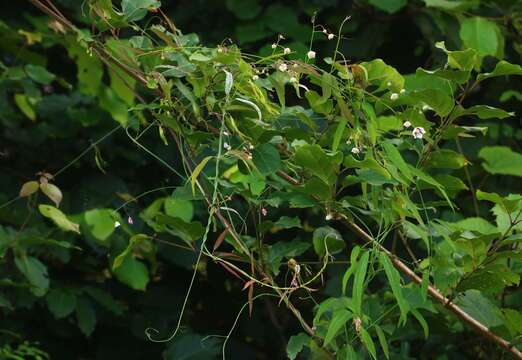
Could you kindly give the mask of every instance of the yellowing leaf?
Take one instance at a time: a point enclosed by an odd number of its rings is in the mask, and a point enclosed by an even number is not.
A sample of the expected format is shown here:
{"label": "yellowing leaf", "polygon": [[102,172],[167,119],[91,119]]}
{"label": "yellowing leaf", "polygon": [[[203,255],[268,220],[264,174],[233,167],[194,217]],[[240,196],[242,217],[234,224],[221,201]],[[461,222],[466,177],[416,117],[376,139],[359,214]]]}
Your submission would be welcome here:
{"label": "yellowing leaf", "polygon": [[40,186],[38,182],[36,181],[30,181],[23,184],[20,190],[19,196],[23,197],[27,197],[38,191],[38,190]]}
{"label": "yellowing leaf", "polygon": [[51,200],[55,203],[56,207],[59,207],[59,205],[62,200],[63,196],[61,190],[55,185],[50,183],[44,182],[40,183],[40,188],[45,195]]}
{"label": "yellowing leaf", "polygon": [[39,205],[39,210],[42,215],[50,219],[60,228],[65,231],[72,231],[80,234],[79,225],[70,221],[63,212],[56,208],[52,206],[48,205]]}

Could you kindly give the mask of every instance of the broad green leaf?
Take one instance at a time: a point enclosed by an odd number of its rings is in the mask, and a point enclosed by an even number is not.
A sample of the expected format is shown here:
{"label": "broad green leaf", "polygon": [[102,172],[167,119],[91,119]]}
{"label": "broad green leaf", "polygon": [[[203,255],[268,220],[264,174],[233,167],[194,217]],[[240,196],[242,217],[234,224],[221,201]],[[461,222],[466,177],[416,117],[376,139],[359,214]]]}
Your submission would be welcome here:
{"label": "broad green leaf", "polygon": [[400,280],[401,282],[401,278],[399,272],[395,268],[392,263],[388,256],[382,253],[379,253],[380,261],[383,266],[391,288],[394,295],[399,306],[401,314],[399,323],[405,324],[407,319],[407,315],[409,310],[409,307],[403,295]]}
{"label": "broad green leaf", "polygon": [[78,299],[76,305],[76,315],[78,326],[84,335],[88,337],[91,335],[94,330],[96,323],[96,314],[92,304],[87,298],[82,297]]}
{"label": "broad green leaf", "polygon": [[100,59],[95,56],[90,56],[86,49],[79,44],[74,40],[72,39],[68,41],[68,52],[70,57],[75,60],[77,68],[77,77],[79,89],[83,94],[96,96],[99,92],[103,76],[103,65]]}
{"label": "broad green leaf", "polygon": [[281,165],[281,160],[278,150],[272,145],[267,143],[255,147],[252,153],[252,160],[259,171],[262,175],[269,175],[273,174],[280,169]]}
{"label": "broad green leaf", "polygon": [[31,103],[28,98],[25,94],[15,94],[14,98],[15,102],[18,107],[23,113],[24,115],[32,121],[35,121],[37,117],[34,107]]}
{"label": "broad green leaf", "polygon": [[113,270],[114,275],[117,279],[131,288],[137,290],[145,291],[147,285],[149,281],[149,274],[148,270],[146,266],[143,262],[137,260],[131,256],[126,256],[123,260],[120,266]]}
{"label": "broad green leaf", "polygon": [[377,325],[375,325],[375,328],[381,347],[382,348],[386,358],[389,359],[389,352],[388,343],[385,335],[381,327]]}
{"label": "broad green leaf", "polygon": [[99,104],[102,109],[106,111],[111,115],[113,119],[123,126],[127,126],[128,116],[128,105],[117,95],[115,91],[108,87],[104,87],[100,92],[99,97]]}
{"label": "broad green leaf", "polygon": [[113,211],[109,209],[95,209],[84,212],[84,220],[87,227],[92,236],[97,240],[102,243],[108,245],[107,240],[111,235],[114,231],[115,227],[115,220],[113,215]]}
{"label": "broad green leaf", "polygon": [[391,66],[386,64],[382,59],[376,59],[369,62],[363,62],[359,65],[366,69],[368,76],[368,82],[372,85],[377,86],[378,90],[382,90],[387,89],[397,93],[404,88],[404,79],[400,73],[396,69]]}
{"label": "broad green leaf", "polygon": [[121,266],[126,257],[131,256],[131,252],[132,252],[134,248],[142,242],[149,239],[150,237],[144,234],[138,234],[131,237],[128,245],[123,252],[120,253],[114,260],[112,265],[112,269],[114,270]]}
{"label": "broad green leaf", "polygon": [[332,151],[337,151],[339,145],[344,134],[347,123],[347,119],[343,117],[338,117],[340,118],[336,118],[339,120],[332,142],[332,148],[331,146]]}
{"label": "broad green leaf", "polygon": [[207,156],[195,167],[191,175],[191,180],[192,192],[194,196],[196,194],[195,187],[197,179],[199,175],[203,170],[205,166],[212,157],[213,156]]}
{"label": "broad green leaf", "polygon": [[46,217],[50,219],[60,228],[65,231],[72,231],[80,234],[79,225],[70,221],[65,214],[58,209],[52,206],[48,205],[39,205],[38,207],[41,214]]}
{"label": "broad green leaf", "polygon": [[440,149],[442,150],[435,151],[430,154],[426,164],[427,167],[435,168],[458,169],[468,164],[468,162],[463,155],[452,150],[446,149]]}
{"label": "broad green leaf", "polygon": [[388,142],[384,142],[382,145],[385,151],[388,158],[401,172],[404,176],[409,182],[413,181],[413,177],[408,165],[404,160],[401,155],[397,148],[392,144]]}
{"label": "broad green leaf", "polygon": [[522,313],[516,310],[512,309],[502,309],[503,313],[504,313],[505,325],[510,331],[513,337],[522,334]]}
{"label": "broad green leaf", "polygon": [[201,239],[205,231],[205,229],[201,223],[197,221],[190,222],[186,222],[179,218],[173,217],[159,213],[156,217],[156,222],[161,225],[167,225],[167,229],[170,233],[179,237],[191,245],[198,240]]}
{"label": "broad green leaf", "polygon": [[301,228],[301,221],[298,217],[294,217],[282,216],[278,221],[273,224],[276,226],[284,229],[297,228]]}
{"label": "broad green leaf", "polygon": [[504,60],[500,60],[496,65],[493,71],[489,73],[482,73],[477,76],[477,81],[480,81],[494,77],[502,76],[515,75],[522,76],[522,67],[517,64],[512,64]]}
{"label": "broad green leaf", "polygon": [[375,7],[388,13],[391,14],[395,13],[401,9],[407,4],[407,0],[369,0],[368,2]]}
{"label": "broad green leaf", "polygon": [[474,7],[478,4],[478,0],[423,0],[427,7],[434,7],[442,10],[454,12],[455,11],[459,11],[466,10],[470,8]]}
{"label": "broad green leaf", "polygon": [[323,346],[327,346],[335,337],[341,328],[345,326],[345,324],[354,316],[351,312],[345,309],[341,309],[333,313],[332,318],[329,324],[324,341]]}
{"label": "broad green leaf", "polygon": [[32,80],[41,84],[48,85],[52,83],[52,82],[56,77],[55,75],[49,72],[43,67],[38,65],[29,64],[25,66],[25,70],[27,74]]}
{"label": "broad green leaf", "polygon": [[303,347],[309,343],[311,339],[310,338],[307,334],[303,333],[299,333],[298,335],[291,336],[288,342],[287,347],[287,355],[290,360],[292,360],[296,359],[297,355],[302,351]]}
{"label": "broad green leaf", "polygon": [[424,75],[430,78],[437,77],[454,82],[458,84],[464,84],[469,80],[470,76],[470,71],[458,70],[448,70],[444,69],[428,70],[421,68],[416,69],[416,75]]}
{"label": "broad green leaf", "polygon": [[319,257],[323,257],[327,254],[335,254],[340,252],[346,245],[340,233],[335,229],[328,226],[324,226],[316,229],[313,234],[313,241],[314,249],[316,253]]}
{"label": "broad green leaf", "polygon": [[494,56],[500,58],[503,56],[504,39],[499,27],[494,22],[481,17],[467,17],[461,22],[460,33],[460,37],[466,47],[476,49],[480,57],[489,56]]}
{"label": "broad green leaf", "polygon": [[355,274],[352,292],[353,312],[359,316],[362,316],[362,301],[364,290],[364,285],[368,264],[369,256],[369,252],[365,251],[357,264],[357,268]]}
{"label": "broad green leaf", "polygon": [[435,44],[436,48],[443,50],[447,55],[447,63],[450,67],[461,70],[468,71],[472,70],[477,62],[478,58],[477,50],[473,49],[468,49],[460,51],[453,51],[447,50],[443,41]]}
{"label": "broad green leaf", "polygon": [[471,107],[467,109],[457,106],[452,114],[452,118],[457,118],[463,116],[474,115],[481,119],[502,119],[516,115],[514,112],[508,112],[502,109],[496,108],[491,106],[483,105],[477,105]]}
{"label": "broad green leaf", "polygon": [[165,213],[170,216],[179,218],[186,222],[190,222],[193,217],[193,205],[191,201],[185,200],[181,200],[174,197],[166,197],[164,203]]}
{"label": "broad green leaf", "polygon": [[47,267],[35,257],[28,256],[22,255],[24,256],[16,256],[14,259],[17,268],[25,277],[31,286],[30,290],[35,296],[40,297],[45,295],[49,287],[49,280],[48,276]]}
{"label": "broad green leaf", "polygon": [[484,159],[484,163],[482,165],[486,171],[492,174],[508,175],[522,177],[522,154],[513,151],[509,148],[504,146],[488,146],[481,149],[478,155],[480,158]]}
{"label": "broad green leaf", "polygon": [[19,194],[19,196],[23,197],[27,197],[38,191],[38,190],[40,186],[38,182],[36,181],[29,181],[25,183],[24,183],[21,188]]}
{"label": "broad green leaf", "polygon": [[427,90],[414,91],[409,95],[414,99],[425,103],[431,108],[440,116],[445,116],[450,113],[454,106],[454,102],[453,98],[449,96],[445,93],[439,90],[435,89],[425,89]]}
{"label": "broad green leaf", "polygon": [[369,169],[374,171],[378,173],[387,179],[391,179],[390,173],[375,160],[370,153],[367,153],[365,159],[360,161],[356,160],[353,156],[346,156],[344,160],[344,165],[346,168],[350,168]]}
{"label": "broad green leaf", "polygon": [[123,13],[127,21],[137,21],[142,19],[146,15],[148,10],[154,10],[160,7],[161,4],[159,0],[122,0],[121,4]]}
{"label": "broad green leaf", "polygon": [[55,185],[47,182],[41,182],[40,187],[41,191],[50,199],[55,203],[56,207],[59,207],[63,197],[61,190]]}
{"label": "broad green leaf", "polygon": [[76,296],[72,293],[66,290],[55,289],[49,292],[46,297],[47,304],[49,311],[53,314],[55,318],[60,319],[65,317],[71,314],[75,310],[76,306]]}
{"label": "broad green leaf", "polygon": [[318,145],[305,144],[305,145],[298,146],[295,152],[295,163],[319,178],[329,185],[335,183],[337,177],[338,167],[342,159],[342,155],[338,153],[334,155],[327,155],[323,149]]}
{"label": "broad green leaf", "polygon": [[461,296],[459,296],[457,302],[465,312],[484,325],[489,328],[502,325],[504,322],[502,314],[496,305],[495,305],[488,299],[481,294],[480,291],[474,290],[468,290]]}
{"label": "broad green leaf", "polygon": [[363,328],[361,328],[360,331],[360,337],[362,342],[374,360],[377,360],[377,357],[375,345],[371,337],[367,331]]}

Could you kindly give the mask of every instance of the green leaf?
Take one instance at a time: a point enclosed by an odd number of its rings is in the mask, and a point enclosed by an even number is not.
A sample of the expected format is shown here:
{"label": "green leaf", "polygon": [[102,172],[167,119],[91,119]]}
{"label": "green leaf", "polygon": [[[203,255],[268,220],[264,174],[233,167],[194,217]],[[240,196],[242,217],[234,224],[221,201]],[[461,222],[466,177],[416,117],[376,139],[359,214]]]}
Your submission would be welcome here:
{"label": "green leaf", "polygon": [[344,166],[347,168],[352,168],[367,169],[372,170],[378,173],[387,179],[391,179],[390,173],[375,160],[369,152],[366,155],[365,159],[360,161],[356,160],[353,156],[346,156],[344,160]]}
{"label": "green leaf", "polygon": [[323,346],[327,346],[335,337],[341,328],[345,326],[346,322],[347,322],[354,316],[351,312],[345,309],[341,309],[334,312],[331,320],[328,327],[324,341]]}
{"label": "green leaf", "polygon": [[84,221],[87,226],[89,231],[94,238],[103,244],[108,245],[107,240],[112,234],[115,229],[115,220],[113,215],[113,211],[109,209],[95,209],[84,212]]}
{"label": "green leaf", "polygon": [[63,197],[61,190],[55,185],[47,182],[41,182],[40,187],[41,191],[50,199],[55,203],[56,207],[59,207]]}
{"label": "green leaf", "polygon": [[96,96],[99,92],[103,76],[103,66],[101,60],[95,56],[90,56],[86,49],[72,38],[68,42],[68,52],[70,57],[75,60],[77,68],[77,76],[79,89],[83,94]]}
{"label": "green leaf", "polygon": [[401,9],[407,4],[407,0],[369,0],[368,2],[375,7],[388,13],[391,14],[395,13]]}
{"label": "green leaf", "polygon": [[364,291],[364,284],[368,265],[369,257],[369,252],[365,251],[357,264],[357,268],[355,274],[352,292],[353,312],[359,316],[362,316],[362,308],[361,310],[362,303],[362,299]]}
{"label": "green leaf", "polygon": [[514,112],[508,112],[502,109],[496,108],[491,106],[483,105],[477,105],[467,109],[457,106],[452,114],[452,118],[457,118],[463,116],[470,115],[474,115],[481,119],[491,119],[493,118],[498,119],[502,119],[516,115]]}
{"label": "green leaf", "polygon": [[409,182],[413,181],[413,177],[410,171],[407,163],[405,162],[397,148],[392,144],[388,142],[384,142],[382,145],[385,151],[388,158],[401,172],[404,176]]}
{"label": "green leaf", "polygon": [[344,134],[347,123],[348,122],[346,118],[342,117],[343,118],[338,118],[339,120],[332,142],[332,151],[337,151],[339,145],[343,135]]}
{"label": "green leaf", "polygon": [[160,7],[161,4],[159,0],[122,0],[121,7],[122,5],[122,11],[127,21],[137,21],[142,19],[146,15],[148,10],[154,10]]}
{"label": "green leaf", "polygon": [[454,82],[458,84],[464,84],[469,80],[470,76],[470,71],[458,70],[450,70],[442,69],[430,70],[426,70],[422,68],[418,68],[416,71],[416,75],[424,75],[430,78],[437,77]]}
{"label": "green leaf", "polygon": [[376,350],[375,345],[371,337],[366,330],[367,329],[361,328],[360,330],[360,334],[361,340],[364,345],[374,360],[377,360]]}
{"label": "green leaf", "polygon": [[427,90],[414,91],[409,95],[414,99],[426,103],[430,107],[440,116],[445,116],[450,113],[454,106],[454,99],[442,91],[435,89],[425,89]]}
{"label": "green leaf", "polygon": [[289,241],[280,241],[270,246],[268,252],[267,257],[267,261],[271,269],[276,276],[279,272],[280,262],[284,257],[288,258],[295,257],[301,255],[308,250],[311,246],[309,242],[304,242],[296,239]]}
{"label": "green leaf", "polygon": [[76,305],[76,315],[78,326],[82,332],[87,337],[91,335],[94,330],[96,323],[96,314],[92,305],[90,301],[86,298],[78,298]]}
{"label": "green leaf", "polygon": [[480,81],[494,77],[502,76],[515,75],[522,76],[522,67],[517,64],[512,64],[504,60],[500,60],[496,65],[495,68],[492,72],[479,74],[477,77],[477,81]]}
{"label": "green leaf", "polygon": [[48,85],[52,83],[52,82],[56,77],[55,75],[49,72],[43,67],[38,65],[29,64],[25,66],[25,70],[27,74],[32,80],[41,84]]}
{"label": "green leaf", "polygon": [[112,269],[114,270],[121,266],[126,257],[130,256],[132,255],[130,255],[133,249],[142,242],[150,238],[150,237],[144,234],[138,234],[131,237],[128,245],[123,252],[118,255],[114,260],[112,265]]}
{"label": "green leaf", "polygon": [[301,221],[298,217],[294,217],[282,216],[278,221],[273,224],[276,226],[284,229],[297,228],[301,228]]}
{"label": "green leaf", "polygon": [[376,85],[378,90],[382,90],[387,89],[397,93],[404,88],[404,79],[400,73],[396,69],[391,66],[386,64],[382,59],[376,59],[369,62],[362,62],[360,65],[366,69],[368,76],[368,82],[372,85]]}
{"label": "green leaf", "polygon": [[63,212],[56,208],[52,206],[48,205],[39,205],[38,207],[41,214],[45,217],[49,218],[60,228],[65,231],[72,231],[80,234],[79,225],[70,221]]}
{"label": "green leaf", "polygon": [[36,258],[29,256],[16,256],[14,260],[17,268],[25,277],[32,286],[30,289],[33,294],[38,297],[45,295],[49,287],[49,280],[46,266]]}
{"label": "green leaf", "polygon": [[381,327],[377,325],[375,325],[375,329],[380,343],[381,347],[382,348],[386,358],[389,359],[389,350],[387,340],[383,331]]}
{"label": "green leaf", "polygon": [[517,176],[522,177],[522,154],[513,151],[509,148],[504,146],[490,146],[488,147],[483,147],[478,154],[479,157],[485,160],[485,161],[482,165],[487,172],[494,174]]}
{"label": "green leaf", "polygon": [[267,143],[255,147],[252,153],[252,160],[259,171],[263,175],[269,175],[273,174],[280,169],[281,165],[281,161],[279,153],[273,145]]}
{"label": "green leaf", "polygon": [[433,168],[459,169],[468,164],[468,162],[463,155],[452,150],[446,149],[440,149],[442,150],[435,151],[430,154],[426,163],[426,167]]}
{"label": "green leaf", "polygon": [[429,333],[429,327],[426,321],[420,312],[416,309],[411,309],[411,312],[414,317],[415,317],[421,326],[422,327],[425,339],[428,339]]}
{"label": "green leaf", "polygon": [[334,155],[327,155],[319,145],[314,145],[306,144],[297,147],[295,154],[295,163],[307,170],[325,182],[330,185],[334,184],[337,178],[338,166],[342,160],[342,155],[338,153]]}
{"label": "green leaf", "polygon": [[316,229],[313,234],[313,241],[314,249],[317,255],[321,257],[325,256],[327,252],[330,254],[335,254],[340,252],[346,245],[340,233],[335,229],[328,226],[324,226]]}
{"label": "green leaf", "polygon": [[37,116],[35,110],[33,106],[30,102],[28,98],[25,94],[15,94],[14,98],[15,102],[18,107],[23,113],[24,115],[32,121],[35,121]]}
{"label": "green leaf", "polygon": [[501,58],[503,54],[504,40],[499,27],[494,22],[481,17],[467,17],[461,22],[460,33],[460,37],[466,47],[476,49],[480,57],[491,55],[500,58]]}
{"label": "green leaf", "polygon": [[75,310],[76,306],[76,296],[72,293],[68,291],[56,289],[49,292],[46,297],[47,304],[49,311],[53,314],[56,319],[60,319],[65,317],[71,314]]}
{"label": "green leaf", "polygon": [[176,199],[175,197],[166,197],[164,203],[165,213],[170,216],[179,218],[186,222],[190,222],[193,217],[193,205],[191,201],[185,200]]}
{"label": "green leaf", "polygon": [[147,285],[149,281],[149,275],[148,270],[145,264],[131,256],[126,256],[123,260],[120,266],[116,268],[113,272],[117,279],[131,288],[137,290],[145,291]]}
{"label": "green leaf", "polygon": [[361,249],[359,246],[355,246],[352,250],[350,256],[350,265],[343,276],[342,281],[342,294],[344,295],[346,291],[346,289],[348,282],[352,275],[355,271],[358,263],[357,259]]}
{"label": "green leaf", "polygon": [[466,10],[475,6],[478,4],[478,0],[423,0],[427,7],[434,7],[443,10],[452,11],[450,12]]}
{"label": "green leaf", "polygon": [[463,310],[485,326],[489,328],[502,325],[504,321],[501,313],[497,306],[496,306],[489,300],[480,293],[480,291],[474,290],[467,290],[463,295],[458,297],[458,303]]}
{"label": "green leaf", "polygon": [[156,222],[159,224],[168,226],[168,230],[170,233],[179,237],[188,243],[191,244],[200,239],[201,239],[205,231],[205,229],[201,223],[197,221],[190,222],[186,222],[179,218],[173,217],[159,213],[156,217]]}
{"label": "green leaf", "polygon": [[435,43],[435,47],[440,49],[444,51],[447,55],[447,63],[450,67],[461,70],[466,71],[472,70],[477,62],[478,57],[477,50],[473,49],[468,49],[461,51],[451,51],[447,50],[443,41]]}
{"label": "green leaf", "polygon": [[194,196],[196,194],[195,187],[196,182],[199,175],[203,170],[205,166],[212,157],[213,156],[207,156],[195,167],[192,173],[190,178],[191,180],[192,192]]}
{"label": "green leaf", "polygon": [[291,336],[288,342],[287,347],[287,355],[290,360],[294,360],[297,356],[302,350],[305,345],[309,343],[311,339],[310,338],[307,334],[303,333],[298,333],[300,334]]}
{"label": "green leaf", "polygon": [[401,314],[399,323],[405,324],[407,319],[407,315],[409,310],[409,307],[403,295],[401,285],[400,283],[401,279],[399,272],[396,270],[388,256],[382,253],[379,253],[380,261],[384,269],[389,282],[390,286],[399,306],[400,312]]}

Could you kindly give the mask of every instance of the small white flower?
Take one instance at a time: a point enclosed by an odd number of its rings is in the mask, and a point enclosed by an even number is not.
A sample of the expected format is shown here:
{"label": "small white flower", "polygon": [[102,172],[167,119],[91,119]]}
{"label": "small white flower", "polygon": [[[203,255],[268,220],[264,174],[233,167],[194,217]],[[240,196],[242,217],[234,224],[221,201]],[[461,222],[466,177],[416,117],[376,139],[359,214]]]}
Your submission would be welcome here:
{"label": "small white flower", "polygon": [[226,142],[224,142],[223,146],[227,151],[231,149],[231,146]]}
{"label": "small white flower", "polygon": [[117,221],[115,221],[114,226],[116,228],[117,228],[122,225]]}
{"label": "small white flower", "polygon": [[400,94],[403,94],[407,91],[405,89],[401,89],[400,92]]}
{"label": "small white flower", "polygon": [[325,220],[328,221],[329,221],[333,219],[333,215],[330,213],[329,213],[325,216]]}
{"label": "small white flower", "polygon": [[431,109],[431,107],[427,105],[423,105],[422,110],[424,112],[425,112]]}
{"label": "small white flower", "polygon": [[389,80],[386,85],[388,86],[386,87],[391,87],[392,85],[392,84]]}
{"label": "small white flower", "polygon": [[217,51],[219,52],[217,53],[222,53],[223,51],[222,47],[218,47]]}
{"label": "small white flower", "polygon": [[422,112],[424,111],[420,110],[417,112],[422,115],[424,113]]}
{"label": "small white flower", "polygon": [[284,40],[286,38],[281,34],[278,35],[278,36],[280,40]]}
{"label": "small white flower", "polygon": [[223,135],[228,136],[229,136],[229,133],[227,131],[223,131]]}
{"label": "small white flower", "polygon": [[390,96],[390,100],[394,101],[398,99],[399,98],[399,94],[395,93],[392,93]]}
{"label": "small white flower", "polygon": [[327,30],[325,29],[324,29],[321,31],[325,34],[327,34]]}
{"label": "small white flower", "polygon": [[290,83],[297,83],[297,81],[296,77],[293,76],[289,79]]}
{"label": "small white flower", "polygon": [[283,52],[286,56],[287,55],[291,53],[291,49],[287,47],[286,49],[285,47]]}
{"label": "small white flower", "polygon": [[255,81],[259,79],[259,76],[258,75],[254,75],[251,77],[253,78],[251,79]]}
{"label": "small white flower", "polygon": [[426,133],[425,129],[422,127],[415,127],[412,132],[412,137],[413,135],[414,139],[422,139],[424,134]]}
{"label": "small white flower", "polygon": [[277,45],[276,43],[273,43],[271,46],[272,49],[276,49]]}
{"label": "small white flower", "polygon": [[251,143],[249,146],[250,151],[251,150],[255,149],[254,148],[254,147]]}
{"label": "small white flower", "polygon": [[278,70],[282,72],[286,72],[288,69],[288,67],[286,63],[282,63],[278,66]]}
{"label": "small white flower", "polygon": [[410,121],[406,121],[403,123],[403,127],[406,128],[412,127],[410,126],[412,125]]}
{"label": "small white flower", "polygon": [[355,154],[359,154],[361,151],[361,149],[357,147],[353,147],[351,150],[351,153],[357,155]]}
{"label": "small white flower", "polygon": [[310,59],[314,59],[316,56],[316,52],[311,50],[307,53],[307,57]]}
{"label": "small white flower", "polygon": [[328,40],[332,40],[334,38],[334,34],[333,35],[332,33],[328,34],[328,38],[327,36]]}

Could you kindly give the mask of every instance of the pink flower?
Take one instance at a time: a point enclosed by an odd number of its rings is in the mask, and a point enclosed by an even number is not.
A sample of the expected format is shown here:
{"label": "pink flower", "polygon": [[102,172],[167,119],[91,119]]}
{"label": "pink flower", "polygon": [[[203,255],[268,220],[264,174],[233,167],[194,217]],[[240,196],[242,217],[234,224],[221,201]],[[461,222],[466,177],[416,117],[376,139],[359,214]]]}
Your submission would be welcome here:
{"label": "pink flower", "polygon": [[127,221],[129,225],[133,225],[133,220],[131,216],[128,216],[128,217]]}
{"label": "pink flower", "polygon": [[261,214],[264,216],[267,216],[268,212],[266,208],[262,208],[261,210]]}
{"label": "pink flower", "polygon": [[425,129],[422,127],[415,127],[412,132],[412,137],[413,135],[414,139],[422,139],[424,134],[426,133]]}

